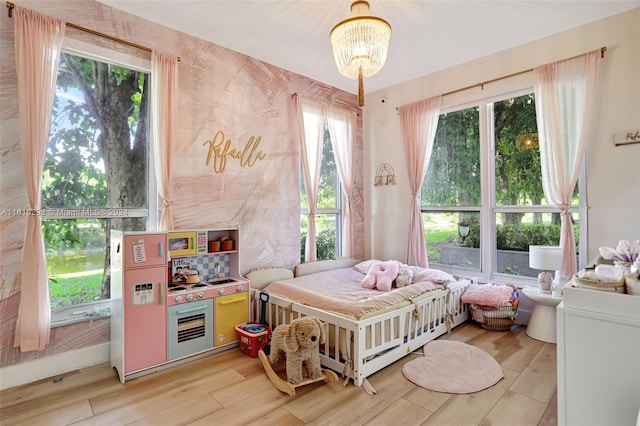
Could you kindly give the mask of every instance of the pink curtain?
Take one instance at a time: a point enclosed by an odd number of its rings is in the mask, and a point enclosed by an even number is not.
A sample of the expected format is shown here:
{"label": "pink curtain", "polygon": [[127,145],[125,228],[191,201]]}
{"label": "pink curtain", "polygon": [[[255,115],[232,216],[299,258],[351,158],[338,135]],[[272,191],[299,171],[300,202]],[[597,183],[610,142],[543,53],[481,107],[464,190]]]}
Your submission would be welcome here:
{"label": "pink curtain", "polygon": [[536,109],[540,151],[542,180],[545,197],[549,204],[560,209],[562,216],[560,244],[562,255],[561,277],[570,277],[577,271],[575,241],[569,210],[574,190],[582,167],[586,145],[589,134],[588,129],[592,120],[595,107],[594,103],[600,50],[578,57],[534,68]]}
{"label": "pink curtain", "polygon": [[178,61],[177,57],[154,51],[152,51],[152,72],[151,76],[153,101],[151,107],[152,133],[152,139],[154,146],[154,155],[157,190],[163,204],[159,224],[159,230],[169,230],[173,228],[173,218],[171,212],[172,198],[171,175],[171,147],[176,135],[177,119],[178,87]]}
{"label": "pink curtain", "polygon": [[[30,10],[15,6],[14,11],[14,29],[15,37],[16,69],[18,80],[18,99],[20,126],[20,137],[26,188],[30,209],[39,209],[41,205],[41,183],[45,156],[48,140],[52,106],[55,90],[60,51],[66,24]],[[49,340],[50,334],[51,312],[47,271],[41,219],[39,215],[29,215],[27,221],[21,268],[21,292],[14,346],[19,347],[22,352],[44,349]]]}
{"label": "pink curtain", "polygon": [[400,121],[405,149],[407,170],[409,178],[411,197],[409,232],[406,263],[422,267],[428,267],[428,262],[424,232],[424,225],[421,212],[420,189],[426,173],[431,155],[441,108],[441,95],[432,98],[406,105],[399,108]]}
{"label": "pink curtain", "polygon": [[325,108],[318,102],[295,95],[298,126],[301,150],[304,181],[309,207],[308,226],[305,250],[305,262],[311,262],[317,260],[316,239],[316,227],[315,220],[317,196],[320,174],[324,133]]}
{"label": "pink curtain", "polygon": [[354,184],[353,169],[353,154],[352,149],[354,137],[354,131],[356,124],[356,113],[343,108],[328,105],[328,126],[337,168],[343,194],[346,200],[346,206],[342,210],[342,255],[346,257],[353,257],[352,207],[351,201],[351,197]]}

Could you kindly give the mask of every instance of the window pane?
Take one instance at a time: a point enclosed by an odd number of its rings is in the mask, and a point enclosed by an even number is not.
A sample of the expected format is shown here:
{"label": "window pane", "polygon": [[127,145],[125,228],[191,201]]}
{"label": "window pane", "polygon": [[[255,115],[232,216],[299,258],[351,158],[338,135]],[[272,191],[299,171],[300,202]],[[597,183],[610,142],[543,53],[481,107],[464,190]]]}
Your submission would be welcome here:
{"label": "window pane", "polygon": [[318,194],[318,199],[317,208],[337,208],[338,204],[338,180],[337,169],[331,141],[328,130],[325,130],[323,145],[323,153],[320,180]]}
{"label": "window pane", "polygon": [[429,264],[438,264],[454,266],[479,270],[481,262],[480,249],[480,228],[479,224],[480,212],[422,212],[426,230],[425,235]]}
{"label": "window pane", "polygon": [[50,285],[50,293],[51,307],[55,308],[89,302],[101,299],[101,290],[104,268],[106,244],[106,219],[54,219],[52,220],[43,220],[43,233],[45,241],[47,266]]}
{"label": "window pane", "polygon": [[[47,208],[102,207],[147,208],[148,150],[148,74],[69,54],[63,52],[60,62],[52,114],[52,120],[43,176],[42,205]],[[94,75],[105,75],[95,80]]]}
{"label": "window pane", "polygon": [[[543,192],[534,95],[529,94],[494,103],[495,149],[495,174],[496,206],[518,206],[547,205]],[[577,206],[578,201],[577,184],[574,200]]]}
{"label": "window pane", "polygon": [[[328,259],[336,259],[338,251],[337,237],[339,218],[339,214],[316,214],[316,236],[317,260]],[[308,230],[308,216],[303,214],[301,218],[301,262],[304,262],[305,256],[306,241]]]}
{"label": "window pane", "polygon": [[477,206],[481,204],[480,165],[479,109],[475,107],[440,115],[434,145],[428,168],[421,191],[422,206]]}
{"label": "window pane", "polygon": [[[338,180],[337,170],[330,137],[328,129],[325,129],[322,151],[322,156],[317,201],[317,208],[337,208],[338,196],[339,198],[338,186],[339,178]],[[300,174],[300,204],[301,208],[309,209],[308,200],[304,179],[304,172],[302,163],[301,161]]]}
{"label": "window pane", "polygon": [[[534,213],[520,212],[518,213],[496,213],[496,251],[495,256],[497,273],[530,277],[536,277],[541,271],[529,268],[529,258],[528,254],[530,245],[543,245],[558,246],[560,241],[560,213]],[[579,240],[578,231],[578,213],[571,213],[574,226],[574,234],[577,244]]]}
{"label": "window pane", "polygon": [[[109,266],[108,252],[110,229],[129,231],[146,229],[148,217],[128,217],[126,209],[142,209],[148,211],[149,124],[149,74],[74,55],[62,53],[59,65],[56,90],[52,112],[50,132],[43,173],[42,206],[61,218],[43,220],[43,230],[50,282],[52,307],[68,306],[110,297],[110,275],[104,273]],[[119,209],[117,218],[105,219],[113,209]]]}
{"label": "window pane", "polygon": [[[325,126],[320,174],[316,212],[316,225],[317,259],[335,259],[340,253],[338,244],[339,240],[340,214],[340,190],[338,173],[328,128]],[[300,206],[303,213],[301,216],[301,262],[304,262],[305,254],[305,246],[308,229],[308,215],[304,213],[308,213],[309,209],[307,196],[304,183],[304,176],[301,163],[300,184]]]}

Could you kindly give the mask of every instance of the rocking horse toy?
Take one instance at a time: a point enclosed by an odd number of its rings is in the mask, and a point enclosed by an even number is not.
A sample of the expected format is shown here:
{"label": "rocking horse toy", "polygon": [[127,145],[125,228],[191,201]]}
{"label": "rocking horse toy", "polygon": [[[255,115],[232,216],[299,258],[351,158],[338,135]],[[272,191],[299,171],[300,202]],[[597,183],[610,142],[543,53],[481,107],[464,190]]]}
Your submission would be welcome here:
{"label": "rocking horse toy", "polygon": [[[339,381],[336,373],[330,370],[320,368],[319,344],[324,342],[324,324],[315,317],[303,317],[295,320],[288,324],[280,325],[273,330],[269,358],[262,349],[257,352],[268,377],[277,389],[291,396],[295,395],[295,388],[323,380],[328,383]],[[286,370],[287,380],[282,379],[272,367],[284,361],[286,362]]]}

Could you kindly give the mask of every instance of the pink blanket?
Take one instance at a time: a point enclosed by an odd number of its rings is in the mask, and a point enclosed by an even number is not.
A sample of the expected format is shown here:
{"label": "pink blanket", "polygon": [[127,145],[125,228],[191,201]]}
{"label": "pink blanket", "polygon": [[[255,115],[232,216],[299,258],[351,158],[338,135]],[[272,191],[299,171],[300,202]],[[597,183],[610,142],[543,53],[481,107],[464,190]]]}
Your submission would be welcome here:
{"label": "pink blanket", "polygon": [[505,305],[509,305],[514,291],[514,287],[507,285],[503,285],[487,284],[483,285],[471,284],[465,291],[461,297],[461,301],[464,303],[470,303],[484,306],[497,307]]}
{"label": "pink blanket", "polygon": [[302,304],[342,314],[358,320],[364,316],[375,312],[405,304],[429,291],[444,287],[428,281],[414,283],[408,286],[400,288],[394,288],[389,292],[363,288],[361,282],[365,275],[354,268],[350,267],[325,271],[302,276],[292,279],[273,281],[262,290]]}

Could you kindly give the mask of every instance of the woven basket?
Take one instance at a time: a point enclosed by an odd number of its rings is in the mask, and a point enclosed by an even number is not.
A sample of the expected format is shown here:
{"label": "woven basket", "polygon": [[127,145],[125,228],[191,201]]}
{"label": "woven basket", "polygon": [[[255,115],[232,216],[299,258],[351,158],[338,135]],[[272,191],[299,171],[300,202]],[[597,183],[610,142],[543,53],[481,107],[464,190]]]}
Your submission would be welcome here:
{"label": "woven basket", "polygon": [[474,304],[470,304],[472,319],[484,328],[493,331],[508,331],[515,322],[517,316],[518,302],[513,306],[501,306],[497,308],[482,306]]}
{"label": "woven basket", "polygon": [[626,273],[624,277],[625,281],[626,293],[628,294],[640,296],[640,281],[638,273]]}
{"label": "woven basket", "polygon": [[620,293],[625,293],[625,281],[624,277],[618,281],[609,281],[595,280],[582,277],[581,278],[578,274],[574,274],[573,281],[573,285],[576,287],[589,289],[594,290],[613,292]]}
{"label": "woven basket", "polygon": [[229,251],[233,250],[234,246],[234,240],[225,240],[221,242],[221,247],[222,251]]}

